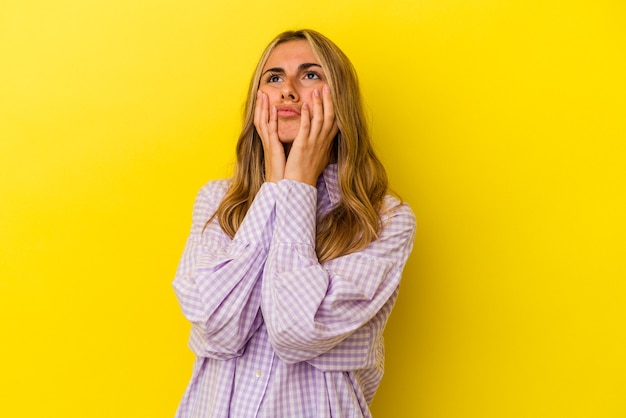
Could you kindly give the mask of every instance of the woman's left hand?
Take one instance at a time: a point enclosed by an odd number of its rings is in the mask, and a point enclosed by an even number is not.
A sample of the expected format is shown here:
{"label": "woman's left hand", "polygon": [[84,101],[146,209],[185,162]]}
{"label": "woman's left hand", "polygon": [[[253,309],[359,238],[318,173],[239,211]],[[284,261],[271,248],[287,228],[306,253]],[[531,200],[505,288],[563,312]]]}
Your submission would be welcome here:
{"label": "woman's left hand", "polygon": [[316,187],[317,179],[329,163],[333,141],[338,131],[338,126],[335,117],[331,94],[328,85],[324,85],[322,92],[315,89],[312,98],[312,111],[306,103],[301,107],[301,118],[299,130],[289,152],[284,173],[284,178],[306,183]]}

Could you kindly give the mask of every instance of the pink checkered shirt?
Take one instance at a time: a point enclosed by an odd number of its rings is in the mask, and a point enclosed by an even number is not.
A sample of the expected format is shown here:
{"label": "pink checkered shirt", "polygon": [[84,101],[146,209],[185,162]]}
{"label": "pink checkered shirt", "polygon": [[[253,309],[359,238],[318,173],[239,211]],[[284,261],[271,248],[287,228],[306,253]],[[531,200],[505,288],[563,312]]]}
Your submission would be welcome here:
{"label": "pink checkered shirt", "polygon": [[378,239],[361,251],[319,264],[315,250],[316,222],[336,204],[340,194],[337,179],[337,166],[333,164],[326,169],[315,187],[291,180],[263,184],[233,240],[222,231],[215,218],[203,232],[204,224],[214,212],[230,185],[226,180],[210,182],[199,193],[194,207],[192,228],[173,285],[184,315],[192,324],[189,345],[196,357],[191,379],[175,417],[299,418],[348,417],[370,417],[369,405],[381,381],[384,363],[383,330],[397,297],[402,271],[413,245],[415,219],[410,207],[387,195],[381,220],[383,227]]}

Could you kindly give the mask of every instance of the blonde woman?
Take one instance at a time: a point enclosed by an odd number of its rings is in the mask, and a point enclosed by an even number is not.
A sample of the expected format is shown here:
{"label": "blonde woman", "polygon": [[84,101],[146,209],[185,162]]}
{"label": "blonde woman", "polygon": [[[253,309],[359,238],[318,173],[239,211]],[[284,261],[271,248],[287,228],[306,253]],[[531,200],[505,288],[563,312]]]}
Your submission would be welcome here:
{"label": "blonde woman", "polygon": [[232,179],[210,182],[199,192],[194,208],[192,228],[173,285],[185,316],[192,324],[189,346],[197,357],[189,385],[178,408],[177,417],[266,417],[275,418],[370,417],[369,406],[382,378],[384,355],[382,332],[396,299],[402,271],[413,244],[415,220],[410,207],[388,194],[386,172],[373,151],[363,109],[357,77],[352,64],[337,46],[320,33],[310,30],[283,32],[270,43],[260,59],[250,85],[243,127],[237,146],[237,163]]}

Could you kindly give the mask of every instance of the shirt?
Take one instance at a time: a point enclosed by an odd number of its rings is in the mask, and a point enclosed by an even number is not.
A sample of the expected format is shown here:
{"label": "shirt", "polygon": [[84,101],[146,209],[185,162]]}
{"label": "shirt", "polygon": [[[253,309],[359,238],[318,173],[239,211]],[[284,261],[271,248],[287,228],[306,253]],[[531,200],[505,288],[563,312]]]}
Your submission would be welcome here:
{"label": "shirt", "polygon": [[381,211],[381,230],[377,239],[363,250],[320,263],[315,252],[316,223],[336,205],[340,197],[336,163],[327,167],[318,180],[317,187],[287,179],[262,185],[233,239],[222,231],[216,217],[205,227],[205,223],[217,209],[229,186],[229,180],[212,181],[200,190],[195,203],[191,230],[173,285],[184,315],[192,323],[189,346],[196,356],[191,379],[176,413],[177,418],[250,417],[279,418],[370,417],[369,405],[381,381],[384,363],[383,330],[397,297],[402,270],[412,249],[415,230],[415,218],[409,206],[388,195]]}

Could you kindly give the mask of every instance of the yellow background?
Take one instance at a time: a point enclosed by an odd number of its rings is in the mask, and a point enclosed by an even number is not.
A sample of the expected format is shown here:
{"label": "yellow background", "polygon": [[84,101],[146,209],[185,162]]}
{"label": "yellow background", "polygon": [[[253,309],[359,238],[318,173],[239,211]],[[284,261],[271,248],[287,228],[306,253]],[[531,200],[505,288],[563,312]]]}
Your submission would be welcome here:
{"label": "yellow background", "polygon": [[328,35],[351,57],[359,72],[379,151],[387,167],[394,189],[412,205],[419,222],[415,248],[406,270],[400,298],[387,329],[387,373],[373,406],[375,417],[479,418],[524,417],[626,417],[626,203],[626,28],[626,4],[622,1],[471,0],[264,2],[247,1],[61,0],[3,0],[0,11],[0,417],[171,417],[190,377],[192,356],[186,346],[188,329],[170,286],[188,231],[195,192],[208,180],[229,175],[247,82],[262,48],[280,30],[310,26]]}

